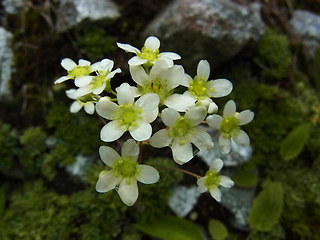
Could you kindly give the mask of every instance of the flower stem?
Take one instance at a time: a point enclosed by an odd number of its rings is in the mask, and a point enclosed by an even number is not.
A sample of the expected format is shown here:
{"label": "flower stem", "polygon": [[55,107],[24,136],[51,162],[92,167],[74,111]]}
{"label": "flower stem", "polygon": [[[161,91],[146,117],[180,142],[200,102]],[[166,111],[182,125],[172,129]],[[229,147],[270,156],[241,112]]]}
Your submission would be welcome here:
{"label": "flower stem", "polygon": [[192,176],[197,178],[197,179],[201,177],[201,176],[186,170],[178,168],[162,168],[160,169],[167,170],[174,170],[179,171]]}

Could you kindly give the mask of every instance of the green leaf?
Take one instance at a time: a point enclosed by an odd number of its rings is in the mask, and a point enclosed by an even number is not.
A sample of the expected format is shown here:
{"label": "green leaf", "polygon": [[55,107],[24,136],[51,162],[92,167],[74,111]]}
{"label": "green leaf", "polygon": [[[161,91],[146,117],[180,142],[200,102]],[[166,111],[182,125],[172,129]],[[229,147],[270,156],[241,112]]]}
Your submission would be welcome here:
{"label": "green leaf", "polygon": [[248,223],[249,221],[250,226],[253,230],[262,231],[270,231],[272,228],[278,221],[281,215],[283,207],[283,190],[282,186],[280,182],[273,182],[269,181],[264,190],[257,196],[253,203],[253,205],[249,212]]}
{"label": "green leaf", "polygon": [[286,162],[287,161],[291,160],[298,156],[303,149],[306,142],[308,138],[310,130],[310,124],[308,123],[303,123],[305,124],[301,124],[292,130],[282,142],[281,141],[280,148],[280,154]]}
{"label": "green leaf", "polygon": [[210,234],[212,238],[212,239],[217,240],[224,240],[228,235],[228,231],[224,224],[220,221],[215,219],[210,219],[208,229]]}
{"label": "green leaf", "polygon": [[197,225],[188,220],[172,216],[161,216],[150,222],[142,224],[137,224],[136,227],[141,231],[145,233],[154,237],[157,237],[164,240],[202,240],[202,236],[200,231]]}
{"label": "green leaf", "polygon": [[242,170],[232,178],[236,186],[241,187],[252,187],[256,185],[258,180],[257,176],[253,171],[247,170]]}

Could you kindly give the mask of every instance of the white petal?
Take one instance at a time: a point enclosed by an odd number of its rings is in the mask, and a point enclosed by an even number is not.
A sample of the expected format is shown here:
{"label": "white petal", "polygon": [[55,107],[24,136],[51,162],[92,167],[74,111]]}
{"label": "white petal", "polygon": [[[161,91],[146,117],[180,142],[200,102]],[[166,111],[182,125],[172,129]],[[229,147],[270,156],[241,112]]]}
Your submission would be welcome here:
{"label": "white petal", "polygon": [[181,85],[187,87],[191,86],[190,85],[190,81],[194,80],[193,79],[190,75],[186,74],[185,73],[185,78],[181,81]]}
{"label": "white petal", "polygon": [[225,79],[219,79],[211,81],[210,81],[208,85],[208,88],[213,88],[213,92],[208,92],[210,93],[210,97],[216,97],[214,98],[222,97],[227,95],[232,91],[233,87],[232,83],[229,80]]}
{"label": "white petal", "polygon": [[91,114],[91,115],[94,114],[94,109],[95,111],[94,104],[93,102],[89,102],[84,105],[84,110],[85,108],[86,113]]}
{"label": "white petal", "polygon": [[203,193],[207,191],[207,189],[205,185],[204,186],[204,182],[206,178],[207,177],[202,177],[197,180],[198,190],[200,193]]}
{"label": "white petal", "polygon": [[245,132],[242,130],[240,130],[238,134],[239,135],[233,136],[234,141],[237,143],[241,145],[244,145],[245,146],[250,144],[250,139],[246,132]]}
{"label": "white petal", "polygon": [[207,110],[203,107],[193,107],[189,109],[184,116],[184,118],[190,121],[193,125],[194,126],[199,125],[205,118],[207,114]]}
{"label": "white petal", "polygon": [[167,107],[172,108],[180,112],[184,112],[195,105],[195,103],[196,99],[186,94],[174,94],[164,99],[164,103]]}
{"label": "white petal", "polygon": [[139,52],[141,51],[136,48],[128,44],[116,43],[118,47],[126,51],[127,52],[136,53],[134,54],[141,53]]}
{"label": "white petal", "polygon": [[195,133],[192,135],[191,140],[191,141],[200,151],[203,150],[211,149],[213,146],[213,144],[211,136],[206,132],[198,128],[194,128]]}
{"label": "white petal", "polygon": [[117,111],[118,107],[118,105],[112,102],[109,98],[105,97],[104,97],[99,100],[99,101],[96,105],[96,110],[99,115],[107,119],[112,120],[114,119],[115,113]]}
{"label": "white petal", "polygon": [[181,58],[181,56],[175,53],[171,52],[163,52],[159,54],[160,56],[160,58],[168,58],[174,60],[182,59]]}
{"label": "white petal", "polygon": [[114,189],[118,182],[118,180],[114,175],[113,170],[111,170],[101,175],[98,180],[95,187],[97,192],[102,192],[100,193],[111,191],[109,190]]}
{"label": "white petal", "polygon": [[207,109],[208,113],[213,113],[218,111],[218,106],[213,101],[209,101],[208,111]]}
{"label": "white petal", "polygon": [[226,104],[223,111],[223,117],[234,116],[236,111],[236,105],[234,101],[233,100],[229,100]]}
{"label": "white petal", "polygon": [[83,59],[79,59],[78,64],[80,66],[90,66],[91,64],[91,62]]}
{"label": "white petal", "polygon": [[75,113],[79,112],[79,110],[84,106],[82,105],[77,101],[76,101],[72,103],[70,107],[70,112]]}
{"label": "white petal", "polygon": [[138,127],[130,127],[129,130],[130,133],[133,138],[138,141],[142,141],[146,140],[150,138],[152,133],[152,128],[150,124],[144,121],[139,121],[141,122],[137,122]]}
{"label": "white petal", "polygon": [[220,172],[221,168],[222,170],[223,165],[223,161],[220,159],[218,158],[216,159],[212,162],[210,166],[210,170],[215,170],[217,173]]}
{"label": "white petal", "polygon": [[192,147],[191,143],[180,144],[180,141],[178,140],[174,140],[174,141],[171,148],[172,149],[173,157],[174,161],[181,165],[189,161],[193,158],[193,154]]}
{"label": "white petal", "polygon": [[137,181],[135,180],[127,179],[123,179],[120,184],[119,188],[118,193],[122,201],[128,206],[132,206],[136,201],[138,197],[138,190]]}
{"label": "white petal", "polygon": [[145,41],[144,45],[146,48],[154,50],[159,49],[160,45],[160,42],[158,38],[153,36],[149,36],[151,37],[148,37]]}
{"label": "white petal", "polygon": [[121,159],[121,157],[113,148],[106,146],[100,146],[99,150],[99,154],[101,159],[107,166],[112,167],[116,161]]}
{"label": "white petal", "polygon": [[218,141],[220,150],[222,154],[228,154],[230,152],[231,148],[231,140],[228,138],[224,138],[221,136],[220,136]]}
{"label": "white petal", "polygon": [[124,133],[126,129],[122,126],[121,127],[117,121],[112,121],[108,123],[101,129],[100,136],[101,140],[105,142],[111,142],[116,140],[120,138]]}
{"label": "white petal", "polygon": [[141,57],[135,56],[131,58],[128,62],[128,63],[130,66],[134,66],[141,65],[147,62],[148,60],[140,58]]}
{"label": "white petal", "polygon": [[174,125],[175,122],[180,118],[180,114],[174,109],[171,108],[167,108],[163,110],[161,114],[161,119],[162,121],[165,125],[170,127]]}
{"label": "white petal", "polygon": [[129,157],[133,159],[131,160],[137,161],[139,155],[139,151],[140,151],[139,147],[135,140],[131,139],[130,139],[125,142],[124,143],[122,147],[121,152],[122,157]]}
{"label": "white petal", "polygon": [[141,66],[129,66],[130,73],[132,78],[137,84],[141,86],[145,86],[150,83],[149,76],[145,71],[143,67]]}
{"label": "white petal", "polygon": [[215,114],[208,116],[206,119],[207,122],[210,127],[215,129],[219,129],[220,127],[220,125],[223,119],[220,115]]}
{"label": "white petal", "polygon": [[73,99],[77,99],[74,95],[76,91],[76,89],[68,89],[70,90],[66,90],[66,94],[69,98]]}
{"label": "white petal", "polygon": [[142,111],[141,116],[142,114],[143,119],[149,123],[154,121],[158,114],[158,112],[156,112],[156,117],[154,114],[152,115],[149,114],[154,111],[156,109],[158,109],[159,101],[159,97],[157,94],[153,93],[149,93],[142,96],[136,101],[135,106],[140,107]]}
{"label": "white petal", "polygon": [[91,86],[89,85],[82,87],[77,89],[74,95],[74,97],[78,98],[88,94],[92,92]]}
{"label": "white petal", "polygon": [[122,83],[117,89],[117,97],[118,103],[119,105],[123,105],[127,104],[135,102],[134,101],[134,93],[132,91],[131,86],[127,83]]}
{"label": "white petal", "polygon": [[204,77],[205,80],[208,80],[210,73],[210,67],[209,63],[205,60],[201,60],[198,64],[197,71],[197,76],[198,78],[203,77]]}
{"label": "white petal", "polygon": [[231,188],[234,184],[234,183],[229,177],[225,176],[220,176],[220,185],[227,188]]}
{"label": "white petal", "polygon": [[220,202],[221,200],[221,190],[220,192],[219,188],[212,188],[214,189],[210,189],[210,193],[213,198],[217,201]]}
{"label": "white petal", "polygon": [[92,94],[93,93],[98,95],[103,92],[106,86],[106,82],[105,80],[101,86],[96,88],[92,90]]}
{"label": "white petal", "polygon": [[162,72],[163,79],[167,80],[166,81],[167,89],[170,90],[171,90],[177,87],[183,83],[185,82],[186,75],[182,66],[178,65],[176,65],[166,71]]}
{"label": "white petal", "polygon": [[110,79],[114,77],[116,75],[114,74],[121,73],[121,69],[119,68],[118,68],[108,74],[106,77],[106,79]]}
{"label": "white petal", "polygon": [[245,110],[236,115],[236,117],[239,121],[239,126],[241,126],[249,123],[253,120],[254,116],[254,113],[252,111],[248,110]]}
{"label": "white petal", "polygon": [[162,148],[168,146],[172,141],[172,137],[169,137],[167,129],[161,129],[152,136],[149,141],[150,145],[156,148]]}
{"label": "white petal", "polygon": [[62,67],[67,70],[69,71],[75,68],[77,65],[74,61],[69,58],[64,58],[61,62]]}
{"label": "white petal", "polygon": [[102,68],[104,68],[106,70],[111,71],[111,69],[112,69],[114,65],[114,61],[113,61],[109,59],[105,58],[106,59],[101,60],[100,64]]}
{"label": "white petal", "polygon": [[75,85],[78,87],[83,87],[89,84],[92,80],[93,76],[84,76],[82,77],[77,77],[75,80]]}
{"label": "white petal", "polygon": [[136,176],[136,179],[140,182],[146,184],[151,184],[156,183],[159,179],[160,178],[159,173],[156,169],[150,166],[144,165],[139,165],[140,171],[139,175]]}
{"label": "white petal", "polygon": [[56,82],[53,83],[57,84],[61,83],[67,80],[71,79],[72,78],[68,76],[63,76],[61,77],[54,81]]}
{"label": "white petal", "polygon": [[168,71],[170,68],[171,67],[166,60],[167,59],[159,59],[157,62],[156,61],[150,71],[150,78],[154,79],[155,78],[161,78],[162,80],[162,76],[164,72],[164,71]]}

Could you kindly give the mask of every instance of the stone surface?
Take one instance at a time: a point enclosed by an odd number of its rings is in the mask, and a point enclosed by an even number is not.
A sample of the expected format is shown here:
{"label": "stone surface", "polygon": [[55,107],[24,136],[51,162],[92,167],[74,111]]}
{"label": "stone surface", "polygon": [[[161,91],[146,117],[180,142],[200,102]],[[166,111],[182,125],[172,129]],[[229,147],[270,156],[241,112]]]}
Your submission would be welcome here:
{"label": "stone surface", "polygon": [[58,32],[61,32],[71,28],[82,22],[86,19],[93,21],[103,20],[104,21],[112,20],[118,18],[120,15],[118,7],[112,1],[108,0],[93,0],[89,1],[85,0],[61,0],[58,10],[57,19],[57,25],[56,27]]}
{"label": "stone surface", "polygon": [[243,231],[249,231],[249,228],[247,220],[248,214],[250,209],[252,205],[253,200],[255,196],[255,188],[239,188],[235,187],[229,188],[225,188],[221,187],[220,189],[222,194],[221,204],[229,210],[233,215],[232,219],[230,221],[231,224],[236,228]]}
{"label": "stone surface", "polygon": [[232,141],[230,154],[224,155],[220,152],[218,145],[218,139],[219,135],[218,131],[214,131],[216,132],[209,132],[212,137],[213,143],[214,141],[214,146],[212,149],[199,152],[196,156],[200,157],[209,167],[213,161],[217,158],[219,158],[223,160],[225,168],[226,167],[234,167],[239,166],[248,161],[249,161],[252,155],[252,148],[249,144],[249,146],[242,146]]}
{"label": "stone surface", "polygon": [[11,74],[13,70],[13,52],[11,48],[12,36],[12,34],[5,29],[1,27],[0,28],[0,99],[4,96],[9,96],[10,94],[9,82],[11,78]]}
{"label": "stone surface", "polygon": [[176,215],[180,217],[184,217],[192,210],[194,206],[197,202],[197,200],[200,195],[199,191],[198,191],[196,186],[187,187],[185,186],[176,186],[178,187],[174,188],[173,192],[169,200],[169,205],[172,210]]}
{"label": "stone surface", "polygon": [[67,165],[66,168],[67,172],[74,176],[78,177],[83,180],[85,176],[85,174],[89,165],[89,164],[92,160],[91,158],[86,156],[81,155],[77,155],[79,156],[76,156],[76,161],[72,164]]}
{"label": "stone surface", "polygon": [[[217,64],[228,60],[237,54],[252,41],[257,41],[264,32],[264,25],[260,15],[260,5],[256,3],[249,5],[248,7],[237,4],[229,0],[176,0],[151,22],[144,32],[144,36],[154,35],[159,37],[166,51],[173,51],[181,55],[184,60],[190,62],[195,70],[199,60],[206,59]],[[183,62],[184,67],[187,63]]]}
{"label": "stone surface", "polygon": [[313,58],[317,49],[320,45],[320,16],[304,10],[295,10],[292,17],[290,23],[295,34],[299,37],[300,37],[306,54],[308,55],[306,56]]}
{"label": "stone surface", "polygon": [[3,0],[2,4],[6,13],[11,14],[17,14],[21,12],[22,11],[26,10],[28,8],[27,5],[27,1],[25,0]]}

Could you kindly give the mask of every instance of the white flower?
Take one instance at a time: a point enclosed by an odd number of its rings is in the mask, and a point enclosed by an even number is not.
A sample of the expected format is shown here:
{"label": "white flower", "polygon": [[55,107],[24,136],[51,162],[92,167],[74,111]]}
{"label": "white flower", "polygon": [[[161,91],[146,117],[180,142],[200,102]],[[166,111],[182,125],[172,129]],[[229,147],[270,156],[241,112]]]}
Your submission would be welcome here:
{"label": "white flower", "polygon": [[77,100],[73,102],[70,107],[70,112],[75,113],[79,112],[83,106],[85,111],[85,112],[91,115],[93,114],[95,109],[94,106],[94,102],[96,102],[98,100],[93,98],[93,96],[89,94],[81,97],[79,98],[75,97],[75,95],[76,89],[71,89],[66,91],[66,95],[70,98],[75,100]]}
{"label": "white flower", "polygon": [[[169,67],[167,62],[160,59],[160,60],[155,63],[152,67],[149,73],[146,73],[145,69],[141,66],[130,66],[130,71],[132,78],[137,84],[138,89],[141,94],[151,93],[155,93],[159,96],[160,100],[160,104],[167,104],[168,97],[172,95],[175,88],[182,84],[186,81],[186,75],[182,66],[176,65]],[[180,104],[191,106],[189,105],[194,105],[193,98],[191,104],[183,100]]]}
{"label": "white flower", "polygon": [[113,149],[104,145],[99,148],[100,157],[105,164],[111,168],[109,171],[102,171],[96,184],[96,191],[102,193],[107,192],[113,189],[116,189],[122,201],[128,206],[132,206],[136,201],[138,197],[138,190],[137,181],[146,184],[153,184],[159,180],[159,175],[158,171],[154,168],[150,166],[146,165],[140,165],[137,161],[139,154],[139,147],[133,139],[128,139],[123,145],[121,151],[121,156]]}
{"label": "white flower", "polygon": [[102,61],[95,63],[91,66],[91,69],[98,75],[94,76],[87,76],[80,79],[78,81],[76,84],[79,88],[75,93],[75,96],[79,97],[90,93],[98,94],[102,93],[106,88],[107,90],[111,88],[110,84],[111,78],[113,78],[116,73],[120,73],[121,72],[120,68],[118,68],[113,71],[111,71],[114,65],[113,61],[109,59],[103,59]]}
{"label": "white flower", "polygon": [[56,84],[61,83],[67,80],[71,79],[75,79],[75,83],[78,87],[78,82],[81,81],[82,78],[85,78],[90,75],[90,73],[94,71],[91,67],[91,63],[89,61],[81,59],[79,60],[78,65],[72,60],[68,58],[64,58],[61,62],[62,67],[68,71],[68,75],[67,76],[63,76],[58,79],[54,82]]}
{"label": "white flower", "polygon": [[106,124],[102,129],[100,135],[101,139],[106,142],[111,142],[119,139],[127,130],[136,141],[143,141],[149,139],[152,133],[152,128],[150,124],[152,122],[157,118],[158,113],[159,97],[153,93],[149,93],[142,96],[134,103],[135,92],[131,86],[127,83],[123,83],[117,89],[117,95],[118,105],[105,97],[101,98],[99,102],[97,103],[96,108],[97,113],[103,117],[112,121]]}
{"label": "white flower", "polygon": [[218,111],[218,106],[213,102],[211,98],[216,98],[225,96],[229,94],[232,90],[232,83],[225,79],[208,80],[210,73],[210,67],[209,63],[205,60],[201,60],[198,65],[197,70],[197,74],[193,80],[189,75],[189,79],[184,86],[188,87],[188,91],[186,91],[183,95],[190,97],[188,98],[193,98],[197,105],[207,107],[208,113],[212,113]]}
{"label": "white flower", "polygon": [[136,55],[129,60],[128,63],[131,66],[135,66],[140,65],[147,64],[151,66],[157,61],[160,59],[162,59],[167,62],[170,67],[173,66],[173,60],[177,60],[181,58],[178,54],[171,52],[167,52],[159,53],[160,42],[158,38],[153,36],[149,36],[145,41],[144,46],[141,51],[138,49],[128,44],[117,43],[118,47],[126,51],[127,52],[135,53]]}
{"label": "white flower", "polygon": [[249,110],[245,110],[240,113],[236,112],[236,106],[234,101],[230,99],[226,104],[223,111],[223,117],[219,116],[220,115],[215,114],[208,116],[206,120],[209,126],[220,131],[219,143],[219,147],[222,153],[225,154],[229,153],[231,149],[231,138],[237,143],[243,145],[249,145],[250,141],[249,136],[242,130],[238,127],[244,125],[252,121],[254,117],[254,113]]}
{"label": "white flower", "polygon": [[203,150],[209,149],[213,147],[213,143],[211,138],[209,134],[198,127],[198,126],[204,119],[207,113],[205,108],[201,107],[193,107],[186,112],[184,116],[181,116],[176,110],[169,108],[164,109],[161,116],[163,123],[168,127],[157,132],[152,136],[150,140],[150,144],[154,147],[159,148],[170,146],[172,150],[173,155],[173,159],[179,164],[183,164],[187,162],[193,158],[192,144],[194,144],[198,149]]}
{"label": "white flower", "polygon": [[229,177],[221,175],[218,174],[222,168],[223,166],[223,161],[220,159],[215,159],[212,164],[209,170],[210,171],[207,171],[205,176],[198,179],[197,182],[199,192],[203,193],[207,191],[209,191],[211,195],[216,201],[220,202],[221,200],[221,192],[218,187],[220,186],[228,188],[233,187],[234,183]]}

